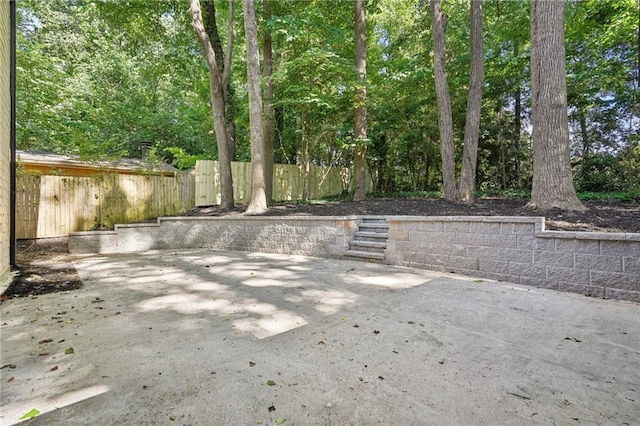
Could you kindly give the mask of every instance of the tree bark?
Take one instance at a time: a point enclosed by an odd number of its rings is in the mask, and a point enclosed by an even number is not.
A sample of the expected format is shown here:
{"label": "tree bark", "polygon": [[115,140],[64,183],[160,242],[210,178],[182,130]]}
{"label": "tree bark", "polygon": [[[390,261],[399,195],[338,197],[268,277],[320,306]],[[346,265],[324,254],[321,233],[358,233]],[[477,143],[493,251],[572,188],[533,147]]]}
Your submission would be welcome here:
{"label": "tree bark", "polygon": [[533,180],[531,200],[527,206],[543,209],[560,208],[566,210],[578,210],[582,211],[586,209],[577,198],[573,180],[570,162],[569,139],[567,106],[566,71],[564,36],[564,1],[554,1],[532,0],[531,9],[531,71],[533,142]]}
{"label": "tree bark", "polygon": [[247,83],[249,103],[250,125],[252,181],[251,190],[251,200],[245,213],[249,214],[259,214],[267,210],[264,148],[262,106],[262,101],[260,83],[260,69],[255,4],[255,0],[243,0],[245,34],[246,40],[247,72]]}
{"label": "tree bark", "polygon": [[233,103],[233,95],[230,83],[230,79],[233,45],[233,17],[234,5],[233,0],[229,0],[229,13],[227,25],[227,44],[226,55],[223,50],[222,43],[218,30],[216,18],[216,12],[214,0],[203,0],[203,5],[205,13],[205,28],[210,40],[216,56],[219,72],[221,76],[222,88],[225,105],[225,115],[229,146],[229,155],[232,161],[235,159],[236,144],[235,141],[235,117]]}
{"label": "tree bark", "polygon": [[458,192],[456,188],[453,131],[453,124],[450,98],[445,68],[445,30],[447,21],[447,17],[441,10],[441,4],[440,0],[432,0],[430,3],[433,31],[434,55],[434,68],[436,92],[438,108],[439,127],[440,135],[440,147],[442,163],[443,187],[445,200],[453,201],[457,201],[458,197]]}
{"label": "tree bark", "polygon": [[[266,196],[268,201],[273,200],[273,175],[274,159],[275,111],[273,106],[274,100],[274,95],[272,79],[273,56],[270,30],[266,26],[263,35],[263,79],[265,83],[264,90],[264,117],[263,128],[265,163],[265,174]],[[271,20],[271,0],[263,0],[263,13],[265,22]]]}
{"label": "tree bark", "polygon": [[462,201],[473,203],[475,199],[477,157],[483,89],[484,73],[483,30],[483,19],[482,0],[471,0],[471,68],[464,137],[463,158],[459,189],[459,196]]}
{"label": "tree bark", "polygon": [[225,110],[225,106],[221,78],[215,52],[213,48],[204,26],[199,0],[190,0],[190,5],[189,12],[192,16],[192,20],[191,24],[202,46],[208,66],[210,78],[210,94],[214,124],[214,129],[217,143],[220,174],[221,198],[221,202],[220,206],[222,210],[231,210],[234,206],[234,202],[231,167],[230,161],[228,136],[226,127]]}
{"label": "tree bark", "polygon": [[366,97],[366,18],[364,0],[355,0],[354,8],[355,18],[355,34],[356,42],[355,63],[359,78],[359,82],[355,95],[355,104],[354,137],[356,144],[354,152],[354,161],[356,176],[356,188],[354,196],[354,201],[361,201],[366,199],[366,162],[367,140],[367,120]]}

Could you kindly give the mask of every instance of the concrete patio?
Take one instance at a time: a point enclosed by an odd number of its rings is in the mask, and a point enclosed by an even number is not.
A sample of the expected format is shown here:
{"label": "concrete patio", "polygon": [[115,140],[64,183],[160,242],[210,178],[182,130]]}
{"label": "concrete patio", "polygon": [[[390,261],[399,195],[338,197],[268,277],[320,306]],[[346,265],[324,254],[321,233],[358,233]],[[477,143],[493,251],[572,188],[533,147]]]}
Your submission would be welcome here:
{"label": "concrete patio", "polygon": [[287,255],[184,249],[138,253],[77,256],[76,266],[86,286],[80,291],[5,301],[0,307],[2,351],[0,424],[9,425],[34,408],[41,413],[27,424],[42,425],[148,425],[378,425],[638,424],[640,413],[640,305],[629,302],[614,301],[422,270],[370,263]]}

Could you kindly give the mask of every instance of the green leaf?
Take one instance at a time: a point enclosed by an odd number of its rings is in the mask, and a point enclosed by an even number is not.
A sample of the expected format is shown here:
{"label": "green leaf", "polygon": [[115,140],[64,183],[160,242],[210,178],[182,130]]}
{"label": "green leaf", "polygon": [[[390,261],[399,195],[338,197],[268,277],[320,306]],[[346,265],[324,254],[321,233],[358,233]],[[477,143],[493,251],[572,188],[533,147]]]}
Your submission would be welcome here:
{"label": "green leaf", "polygon": [[65,349],[65,354],[74,354],[74,348],[72,347]]}
{"label": "green leaf", "polygon": [[277,418],[276,420],[275,418],[275,424],[277,425],[281,425],[286,422],[286,419],[281,418]]}
{"label": "green leaf", "polygon": [[39,415],[40,413],[40,411],[38,409],[34,408],[29,411],[30,412],[25,413],[21,418],[20,416],[21,421],[23,419],[30,419],[35,417]]}
{"label": "green leaf", "polygon": [[268,380],[267,383],[268,386],[274,386],[277,384],[272,380]]}

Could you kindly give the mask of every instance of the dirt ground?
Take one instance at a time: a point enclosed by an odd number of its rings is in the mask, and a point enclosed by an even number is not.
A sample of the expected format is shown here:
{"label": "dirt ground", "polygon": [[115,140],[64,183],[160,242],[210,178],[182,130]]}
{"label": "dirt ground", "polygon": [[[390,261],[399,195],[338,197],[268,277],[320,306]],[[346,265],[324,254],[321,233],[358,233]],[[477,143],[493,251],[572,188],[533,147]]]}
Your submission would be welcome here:
{"label": "dirt ground", "polygon": [[[296,215],[315,216],[371,215],[480,216],[546,216],[547,229],[574,231],[623,232],[640,233],[640,200],[636,202],[593,201],[584,203],[589,209],[584,212],[567,212],[556,210],[542,212],[526,207],[527,199],[482,198],[472,205],[453,203],[440,199],[396,198],[366,200],[362,202],[344,201],[311,203],[279,204],[271,207],[265,215],[272,216],[292,216]],[[19,240],[17,247],[17,262],[22,268],[20,274],[2,296],[2,300],[15,297],[34,296],[53,292],[74,290],[82,287],[82,282],[79,278],[69,256],[66,237],[37,240]],[[243,205],[238,205],[232,212],[224,212],[215,206],[196,208],[187,212],[185,216],[217,216],[242,214],[247,207]]]}

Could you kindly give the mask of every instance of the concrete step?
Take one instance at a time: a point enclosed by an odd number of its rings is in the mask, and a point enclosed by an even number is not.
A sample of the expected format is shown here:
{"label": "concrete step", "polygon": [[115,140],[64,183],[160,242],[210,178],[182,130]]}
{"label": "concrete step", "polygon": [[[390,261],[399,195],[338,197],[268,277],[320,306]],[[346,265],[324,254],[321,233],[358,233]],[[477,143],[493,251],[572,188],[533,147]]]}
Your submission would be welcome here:
{"label": "concrete step", "polygon": [[354,236],[354,240],[361,241],[386,241],[388,236],[387,232],[372,232],[360,231],[356,231]]}
{"label": "concrete step", "polygon": [[371,232],[386,232],[388,231],[389,227],[388,223],[384,222],[361,222],[359,225],[359,229],[360,231]]}
{"label": "concrete step", "polygon": [[368,259],[379,260],[384,260],[384,255],[383,253],[364,251],[353,250],[349,250],[345,252],[346,256],[362,258]]}
{"label": "concrete step", "polygon": [[387,245],[386,242],[380,241],[365,241],[356,239],[350,242],[350,248],[357,247],[356,250],[360,249],[365,250],[384,251]]}

